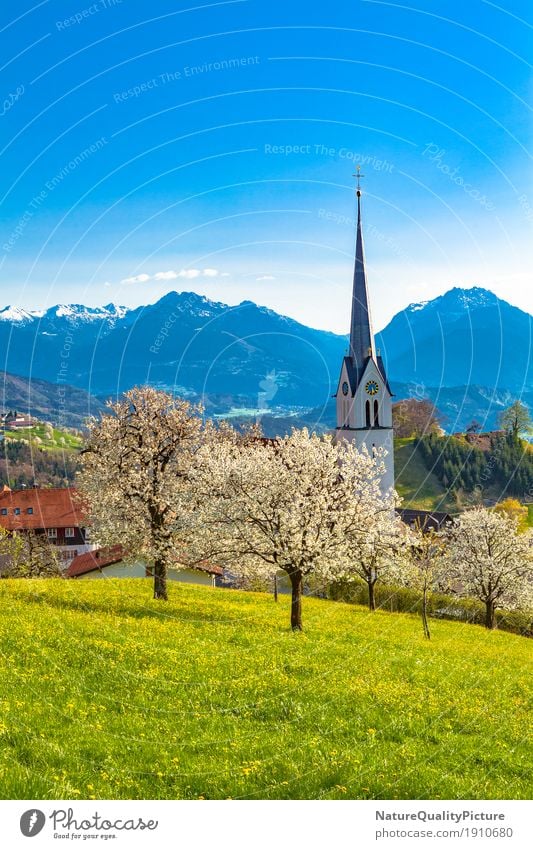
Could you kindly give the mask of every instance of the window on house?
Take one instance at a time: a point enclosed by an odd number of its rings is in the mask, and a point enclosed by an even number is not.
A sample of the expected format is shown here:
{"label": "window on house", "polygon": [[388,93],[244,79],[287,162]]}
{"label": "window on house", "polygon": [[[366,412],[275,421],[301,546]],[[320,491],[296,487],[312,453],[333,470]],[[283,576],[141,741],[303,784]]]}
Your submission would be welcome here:
{"label": "window on house", "polygon": [[14,510],[14,514],[19,516],[21,511],[19,507],[15,507]]}
{"label": "window on house", "polygon": [[57,528],[48,528],[47,530],[47,534],[48,538],[54,539],[57,538]]}
{"label": "window on house", "polygon": [[8,512],[7,508],[2,508],[0,512],[1,512],[1,515],[7,515],[8,513]]}
{"label": "window on house", "polygon": [[370,403],[370,401],[369,400],[366,401],[365,410],[365,424],[367,428],[371,427]]}
{"label": "window on house", "polygon": [[67,527],[65,530],[65,537],[68,538],[73,538],[75,535],[75,529],[72,527]]}
{"label": "window on house", "polygon": [[28,507],[27,509],[27,513],[31,515],[34,511],[33,512],[33,507]]}
{"label": "window on house", "polygon": [[379,427],[379,404],[377,400],[375,400],[374,403],[374,425],[375,427]]}

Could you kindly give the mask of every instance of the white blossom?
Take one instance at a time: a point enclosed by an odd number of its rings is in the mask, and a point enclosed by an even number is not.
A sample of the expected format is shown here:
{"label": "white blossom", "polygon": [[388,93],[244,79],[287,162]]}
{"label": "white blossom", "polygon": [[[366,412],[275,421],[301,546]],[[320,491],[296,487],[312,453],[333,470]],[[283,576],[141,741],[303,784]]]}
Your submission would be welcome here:
{"label": "white blossom", "polygon": [[190,473],[201,446],[213,429],[203,423],[198,410],[185,401],[148,387],[129,390],[121,401],[108,404],[109,412],[99,420],[92,419],[87,447],[82,453],[83,467],[78,479],[82,500],[90,516],[94,541],[103,546],[120,543],[131,558],[141,558],[154,565],[154,597],[163,599],[167,597],[166,580],[168,565],[186,552],[187,537],[192,528],[191,513],[193,506],[190,487]]}
{"label": "white blossom", "polygon": [[198,505],[196,546],[203,554],[224,563],[239,576],[269,578],[283,569],[290,578],[292,590],[291,626],[296,630],[301,630],[301,597],[304,577],[311,575],[326,583],[346,574],[346,567],[351,547],[368,533],[377,514],[389,516],[383,527],[391,520],[391,503],[380,496],[381,455],[374,457],[345,442],[335,445],[330,436],[320,437],[303,429],[279,440],[250,440],[244,445],[225,439],[204,449],[202,459],[194,471]]}
{"label": "white blossom", "polygon": [[482,508],[476,508],[462,514],[448,532],[448,554],[451,573],[455,579],[458,590],[462,595],[473,596],[484,603],[486,611],[485,625],[489,628],[495,627],[495,611],[497,607],[530,609],[532,605],[533,551],[531,533],[519,533],[516,519],[505,514]]}

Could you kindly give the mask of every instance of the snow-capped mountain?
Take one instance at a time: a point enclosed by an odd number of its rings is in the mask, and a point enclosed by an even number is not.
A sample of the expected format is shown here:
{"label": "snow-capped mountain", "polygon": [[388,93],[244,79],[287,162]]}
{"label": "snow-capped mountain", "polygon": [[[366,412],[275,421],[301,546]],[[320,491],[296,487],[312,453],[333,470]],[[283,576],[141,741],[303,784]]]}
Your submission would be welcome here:
{"label": "snow-capped mountain", "polygon": [[11,306],[7,306],[0,310],[0,321],[4,321],[17,324],[30,322],[33,321],[36,314],[27,311],[18,307]]}
{"label": "snow-capped mountain", "polygon": [[124,317],[129,310],[125,307],[111,304],[101,307],[92,308],[77,304],[59,304],[46,310],[28,311],[16,306],[7,306],[0,310],[0,321],[6,321],[14,323],[27,323],[40,320],[51,320],[55,318],[64,318],[74,323],[79,322],[104,321],[113,322]]}
{"label": "snow-capped mountain", "polygon": [[428,311],[444,312],[449,318],[461,316],[465,311],[498,305],[499,299],[495,294],[481,287],[473,287],[469,289],[465,289],[454,287],[443,295],[431,300],[411,304],[403,311],[409,314],[423,310]]}
{"label": "snow-capped mountain", "polygon": [[[6,360],[1,365],[7,372],[75,385],[101,397],[115,394],[142,382],[172,389],[193,399],[204,399],[210,411],[223,411],[231,407],[300,409],[327,406],[336,387],[341,359],[347,349],[347,337],[312,329],[247,300],[234,307],[188,292],[171,292],[156,303],[131,310],[110,304],[97,308],[76,304],[55,306],[45,311],[35,312],[9,307],[0,312],[0,343]],[[430,396],[439,403],[443,388],[458,390],[445,396],[460,399],[465,411],[482,419],[497,389],[498,398],[519,396],[533,390],[532,359],[532,317],[481,288],[453,289],[434,300],[409,306],[397,315],[375,339],[387,364],[389,379],[398,389],[397,398],[413,392]]]}
{"label": "snow-capped mountain", "polygon": [[[73,321],[89,322],[101,320],[106,321],[112,321],[123,318],[128,311],[128,308],[112,304],[101,307],[91,308],[77,304],[62,304],[51,308],[45,314],[52,314],[59,318],[67,318]],[[33,314],[40,317],[38,312]]]}
{"label": "snow-capped mountain", "polygon": [[453,288],[443,295],[424,303],[412,304],[396,315],[376,340],[388,365],[388,375],[391,380],[401,382],[412,381],[428,387],[448,387],[478,385],[519,392],[533,384],[532,356],[533,344],[533,330],[532,317],[483,288],[475,287],[469,289]]}

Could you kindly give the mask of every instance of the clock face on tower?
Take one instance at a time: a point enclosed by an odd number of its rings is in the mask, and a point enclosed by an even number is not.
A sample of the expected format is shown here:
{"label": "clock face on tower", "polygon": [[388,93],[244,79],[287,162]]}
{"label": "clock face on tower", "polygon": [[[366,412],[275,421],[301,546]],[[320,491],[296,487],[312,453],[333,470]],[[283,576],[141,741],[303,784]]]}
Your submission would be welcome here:
{"label": "clock face on tower", "polygon": [[366,383],[365,390],[367,394],[372,395],[372,396],[377,394],[379,390],[379,386],[376,380],[370,380]]}
{"label": "clock face on tower", "polygon": [[347,382],[345,380],[342,385],[342,389],[343,395],[347,395],[349,390],[349,386]]}

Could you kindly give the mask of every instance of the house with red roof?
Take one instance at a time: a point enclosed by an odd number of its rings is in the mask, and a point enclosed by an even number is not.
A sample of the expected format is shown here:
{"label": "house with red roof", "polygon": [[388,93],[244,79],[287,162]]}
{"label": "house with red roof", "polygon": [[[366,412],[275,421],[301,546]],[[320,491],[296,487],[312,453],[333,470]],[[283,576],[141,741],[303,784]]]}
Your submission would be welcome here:
{"label": "house with red roof", "polygon": [[463,440],[485,452],[489,452],[493,450],[495,441],[505,435],[505,431],[501,430],[494,430],[496,431],[482,432],[468,432],[464,433],[460,432],[453,433],[452,436],[457,439]]}
{"label": "house with red roof", "polygon": [[33,420],[31,416],[14,411],[0,414],[0,428],[7,430],[12,430],[31,429],[38,421]]}
{"label": "house with red roof", "polygon": [[[125,551],[121,544],[99,549],[91,542],[88,521],[75,488],[35,488],[12,490],[5,486],[0,492],[0,526],[10,533],[20,533],[33,532],[46,535],[50,543],[58,547],[65,566],[65,576],[73,578],[132,577],[151,577],[150,566],[140,561],[131,562],[127,559]],[[214,585],[216,578],[223,576],[223,571],[219,566],[203,563],[191,568],[176,560],[168,574],[169,579],[181,582]]]}
{"label": "house with red roof", "polygon": [[33,532],[46,535],[50,543],[58,547],[60,556],[64,561],[69,562],[79,555],[90,551],[95,547],[90,541],[90,535],[87,529],[87,519],[83,514],[83,510],[74,488],[33,488],[13,490],[5,485],[0,492],[0,526],[10,533],[20,533]]}
{"label": "house with red roof", "polygon": [[[126,560],[126,554],[121,544],[111,547],[94,550],[79,555],[72,560],[65,572],[65,576],[71,578],[88,579],[127,577],[152,577],[150,567],[140,561],[131,562]],[[180,582],[214,586],[217,577],[223,578],[223,569],[219,566],[206,563],[197,564],[194,568],[189,567],[176,561],[168,571],[168,579]]]}

